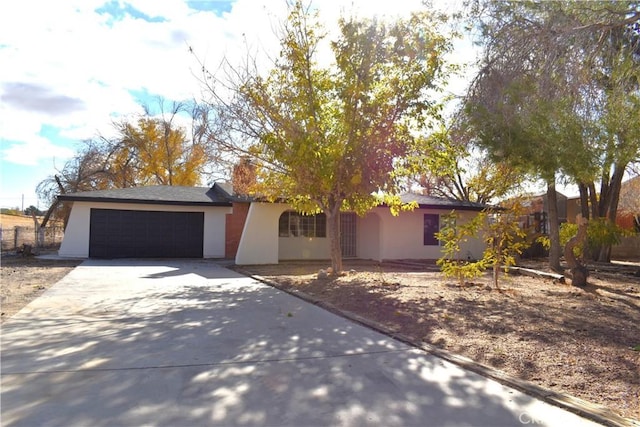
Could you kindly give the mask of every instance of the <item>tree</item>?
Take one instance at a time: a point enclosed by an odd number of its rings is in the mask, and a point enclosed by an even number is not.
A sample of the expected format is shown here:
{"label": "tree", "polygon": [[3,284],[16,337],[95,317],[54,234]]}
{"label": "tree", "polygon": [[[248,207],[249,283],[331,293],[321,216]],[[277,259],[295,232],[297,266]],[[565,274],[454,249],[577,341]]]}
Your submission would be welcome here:
{"label": "tree", "polygon": [[577,226],[577,230],[576,235],[569,239],[564,248],[564,256],[570,270],[572,282],[572,286],[585,287],[587,284],[588,274],[588,269],[584,266],[576,256],[574,250],[579,245],[583,247],[586,245],[587,239],[587,231],[588,221],[580,215],[576,218]]}
{"label": "tree", "polygon": [[[498,209],[489,209],[480,213],[467,223],[461,224],[456,223],[458,215],[454,212],[445,217],[445,225],[440,232],[436,233],[436,237],[443,243],[443,255],[437,262],[445,276],[458,278],[460,285],[464,285],[464,280],[481,276],[487,268],[492,268],[494,288],[500,290],[499,283],[500,271],[508,268],[516,263],[515,257],[521,254],[529,245],[526,240],[526,231],[521,228],[519,220],[523,212],[521,201],[516,197]],[[461,244],[480,235],[486,246],[482,259],[476,260],[459,259]]]}
{"label": "tree", "polygon": [[442,128],[430,134],[425,141],[423,155],[420,160],[422,164],[420,168],[421,174],[415,180],[425,194],[452,199],[486,204],[494,202],[517,190],[526,176],[522,171],[504,162],[493,162],[489,157],[486,151],[473,146],[472,138],[467,129],[461,130],[469,126],[465,123],[461,122],[450,129]]}
{"label": "tree", "polygon": [[483,255],[483,259],[486,265],[491,266],[493,275],[494,286],[499,290],[499,278],[501,269],[507,269],[516,264],[516,258],[530,245],[526,240],[527,233],[522,228],[519,222],[519,218],[523,215],[524,211],[521,201],[517,198],[507,202],[505,202],[502,210],[497,210],[491,213],[489,219],[485,233],[486,248]]}
{"label": "tree", "polygon": [[123,187],[149,185],[182,185],[191,186],[199,183],[201,170],[206,161],[205,151],[203,145],[187,141],[184,130],[173,126],[172,121],[176,113],[168,120],[146,117],[142,117],[134,124],[125,121],[117,124],[118,137],[110,142],[111,157],[110,170],[115,180],[120,181],[118,186]]}
{"label": "tree", "polygon": [[483,258],[479,260],[461,259],[461,245],[469,240],[469,238],[480,235],[487,218],[487,213],[483,212],[477,215],[470,221],[464,224],[458,224],[458,216],[454,211],[447,215],[443,216],[444,225],[439,232],[435,233],[436,238],[442,243],[442,257],[435,262],[441,269],[445,277],[455,277],[458,281],[459,286],[464,286],[467,279],[473,279],[481,276],[485,271],[487,267],[487,260]]}
{"label": "tree", "polygon": [[[50,207],[44,217],[42,226],[45,226],[51,215],[55,214],[61,217],[66,225],[70,211],[68,206],[58,204],[56,196],[60,194],[115,188],[123,188],[147,185],[183,185],[190,186],[198,184],[204,169],[210,159],[203,140],[202,130],[195,126],[191,140],[187,137],[185,129],[175,124],[178,115],[186,111],[183,104],[174,103],[168,115],[164,113],[163,101],[160,101],[161,117],[151,117],[148,112],[133,122],[124,120],[113,124],[118,134],[113,138],[100,137],[83,142],[77,152],[56,174],[45,179],[38,184],[36,191],[40,198],[49,201]],[[196,123],[197,110],[193,110],[192,117]]]}
{"label": "tree", "polygon": [[399,191],[402,177],[411,172],[412,164],[406,159],[419,151],[417,136],[439,112],[440,107],[432,95],[449,72],[442,56],[451,48],[450,41],[439,30],[443,18],[425,12],[390,23],[373,20],[339,19],[339,35],[330,45],[333,56],[332,64],[324,64],[320,52],[327,47],[325,32],[316,13],[298,1],[290,6],[290,14],[282,29],[280,54],[267,74],[261,75],[255,62],[249,61],[241,69],[229,68],[224,81],[204,69],[208,92],[212,99],[211,140],[217,151],[249,156],[256,166],[257,178],[253,192],[269,200],[284,200],[303,213],[325,212],[333,272],[339,273],[342,269],[339,229],[340,210],[349,209],[361,214],[380,203],[379,194],[394,195]]}
{"label": "tree", "polygon": [[[551,245],[550,264],[555,269],[559,268],[559,242],[555,209],[555,182],[558,177],[579,184],[586,216],[590,202],[592,216],[614,220],[620,183],[626,167],[639,158],[640,136],[638,132],[638,63],[640,51],[638,28],[640,13],[637,2],[602,1],[585,3],[572,1],[540,2],[492,2],[476,1],[474,5],[485,50],[481,71],[473,84],[468,104],[473,122],[479,131],[481,144],[486,146],[495,158],[523,165],[547,182],[550,207]],[[602,178],[599,197],[595,193],[594,181],[599,172]],[[600,260],[608,259],[606,246],[600,253]]]}
{"label": "tree", "polygon": [[564,100],[556,98],[558,92],[554,90],[545,91],[539,86],[537,69],[526,66],[522,69],[492,69],[477,79],[466,105],[471,124],[478,135],[477,142],[482,148],[488,150],[495,162],[507,164],[518,170],[523,170],[545,181],[547,185],[547,195],[549,203],[549,238],[551,243],[549,264],[552,269],[560,271],[560,251],[559,224],[557,210],[556,175],[561,169],[562,151],[570,147],[576,141],[572,139],[570,115],[564,115],[562,109],[566,104]]}
{"label": "tree", "polygon": [[102,144],[98,141],[89,140],[84,142],[76,153],[64,166],[58,173],[43,180],[36,186],[36,192],[40,198],[49,202],[49,208],[45,214],[41,226],[45,227],[52,215],[62,219],[65,229],[67,224],[70,212],[70,206],[59,203],[56,197],[59,194],[63,194],[112,188],[112,178],[109,170],[108,157],[105,153]]}
{"label": "tree", "polygon": [[32,216],[33,215],[38,216],[42,215],[42,212],[35,206],[31,205],[24,210],[24,215],[28,216]]}

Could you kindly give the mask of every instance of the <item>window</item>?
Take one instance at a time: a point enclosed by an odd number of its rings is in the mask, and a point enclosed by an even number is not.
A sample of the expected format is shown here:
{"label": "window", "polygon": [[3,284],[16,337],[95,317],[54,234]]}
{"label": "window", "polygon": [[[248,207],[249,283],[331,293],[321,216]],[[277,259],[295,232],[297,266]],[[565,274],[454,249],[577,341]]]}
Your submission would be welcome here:
{"label": "window", "polygon": [[424,214],[423,231],[423,244],[426,246],[438,246],[439,242],[435,235],[439,230],[439,214]]}
{"label": "window", "polygon": [[326,237],[326,218],[325,214],[311,215],[303,215],[293,211],[286,211],[279,217],[279,237],[294,237],[298,236],[311,237]]}

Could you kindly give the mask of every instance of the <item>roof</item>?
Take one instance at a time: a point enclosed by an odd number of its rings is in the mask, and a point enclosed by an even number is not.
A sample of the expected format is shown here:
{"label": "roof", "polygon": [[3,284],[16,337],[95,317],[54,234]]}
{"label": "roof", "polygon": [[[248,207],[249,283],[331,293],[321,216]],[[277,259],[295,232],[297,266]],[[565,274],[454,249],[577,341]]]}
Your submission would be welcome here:
{"label": "roof", "polygon": [[469,210],[476,211],[481,211],[485,209],[491,208],[491,206],[486,204],[458,200],[411,193],[407,193],[400,196],[402,203],[406,203],[417,202],[420,208],[443,209]]}
{"label": "roof", "polygon": [[[76,202],[74,201],[113,203],[125,203],[194,206],[230,206],[236,201],[249,202],[254,200],[250,197],[243,197],[234,195],[232,186],[227,183],[217,182],[211,187],[166,186],[162,185],[91,191],[59,195],[57,200]],[[411,193],[407,193],[400,196],[403,203],[417,202],[420,208],[468,210],[481,211],[491,206],[483,204]]]}
{"label": "roof", "polygon": [[166,186],[162,185],[91,191],[59,195],[57,200],[64,201],[81,201],[115,203],[127,203],[196,206],[231,206],[231,196],[217,183],[212,187]]}

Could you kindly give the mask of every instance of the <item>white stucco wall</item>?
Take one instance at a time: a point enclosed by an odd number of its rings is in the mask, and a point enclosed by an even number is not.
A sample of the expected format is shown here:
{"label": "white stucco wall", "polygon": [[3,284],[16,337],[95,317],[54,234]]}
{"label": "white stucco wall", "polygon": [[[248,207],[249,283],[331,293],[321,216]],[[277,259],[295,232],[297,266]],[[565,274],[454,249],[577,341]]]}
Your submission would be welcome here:
{"label": "white stucco wall", "polygon": [[[439,259],[442,255],[440,246],[423,245],[423,214],[445,214],[450,211],[423,209],[418,209],[406,212],[402,212],[397,216],[392,216],[388,208],[376,208],[375,212],[380,218],[380,228],[379,257],[370,257],[377,260],[392,259]],[[462,257],[469,257],[477,259],[482,257],[484,245],[480,239],[471,239],[462,245]],[[458,211],[458,223],[463,224],[478,213],[471,211]]]}
{"label": "white stucco wall", "polygon": [[237,265],[266,264],[276,264],[281,260],[328,259],[330,255],[328,238],[311,238],[302,236],[292,237],[279,237],[279,220],[282,213],[291,209],[290,205],[277,203],[252,203],[249,210],[235,260]]}
{"label": "white stucco wall", "polygon": [[240,265],[265,264],[277,264],[279,259],[279,248],[278,223],[280,215],[290,207],[286,204],[272,203],[257,203],[255,202],[250,205],[242,234],[236,255],[235,264]]}
{"label": "white stucco wall", "polygon": [[381,221],[380,217],[377,212],[369,212],[363,217],[358,217],[356,230],[357,236],[357,256],[362,259],[370,259],[379,261],[382,259],[381,256],[380,233]]}
{"label": "white stucco wall", "polygon": [[[388,259],[439,259],[442,255],[441,246],[424,246],[423,241],[423,215],[427,213],[434,214],[445,214],[451,211],[419,209],[409,212],[403,212],[398,216],[392,216],[388,208],[380,207],[357,219],[357,257],[363,259],[383,260]],[[251,203],[235,260],[237,265],[266,264],[276,264],[281,260],[330,259],[328,238],[279,237],[278,222],[281,214],[290,208],[287,204],[269,203]],[[485,245],[478,239],[471,239],[463,245],[462,257],[481,258]],[[459,211],[458,223],[463,224],[478,213],[470,211]]]}
{"label": "white stucco wall", "polygon": [[330,247],[328,238],[314,238],[299,236],[297,237],[279,237],[278,254],[279,260],[321,260],[330,258]]}
{"label": "white stucco wall", "polygon": [[72,208],[67,228],[58,255],[65,257],[72,257],[85,258],[89,256],[89,242],[90,212],[91,208],[125,210],[158,211],[183,212],[204,212],[203,258],[223,258],[225,254],[225,216],[233,210],[229,207],[216,207],[157,205],[122,203],[112,203],[74,202]]}

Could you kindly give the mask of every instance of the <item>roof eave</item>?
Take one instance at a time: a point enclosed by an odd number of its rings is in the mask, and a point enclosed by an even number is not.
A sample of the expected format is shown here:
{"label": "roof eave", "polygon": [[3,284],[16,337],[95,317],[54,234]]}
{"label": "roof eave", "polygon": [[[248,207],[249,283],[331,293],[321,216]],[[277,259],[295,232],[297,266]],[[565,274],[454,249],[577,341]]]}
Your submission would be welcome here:
{"label": "roof eave", "polygon": [[456,206],[436,205],[426,204],[418,204],[418,207],[422,209],[427,209],[450,210],[457,210],[476,211],[480,212],[491,207],[488,206],[484,207],[476,206],[466,206],[462,205]]}
{"label": "roof eave", "polygon": [[210,202],[202,201],[203,202],[195,201],[180,201],[172,200],[168,201],[164,200],[145,200],[126,198],[111,198],[89,197],[79,197],[71,195],[57,195],[58,201],[83,202],[118,203],[136,204],[157,205],[186,206],[213,206],[230,207],[233,205],[229,202],[220,202],[208,201]]}

